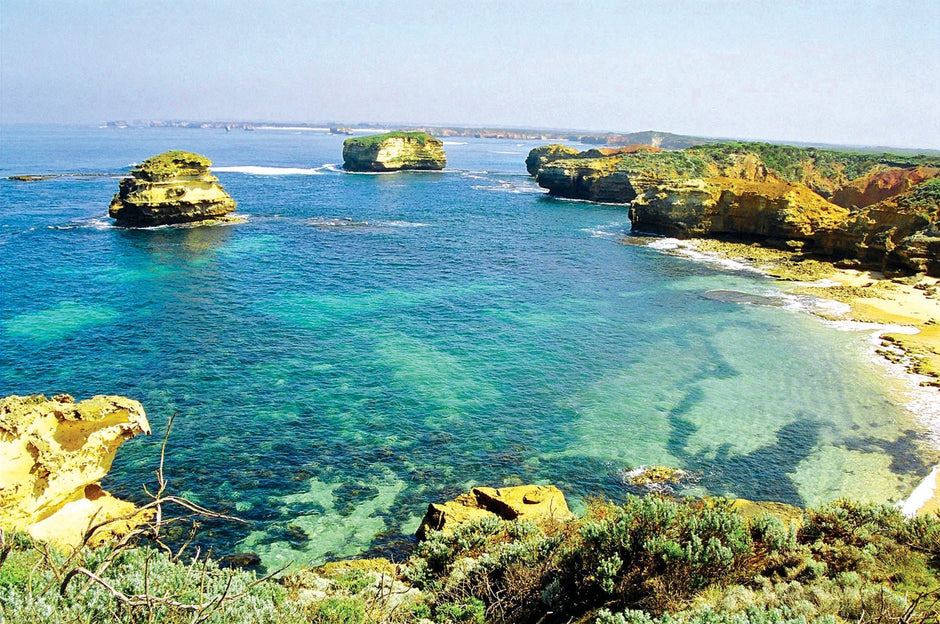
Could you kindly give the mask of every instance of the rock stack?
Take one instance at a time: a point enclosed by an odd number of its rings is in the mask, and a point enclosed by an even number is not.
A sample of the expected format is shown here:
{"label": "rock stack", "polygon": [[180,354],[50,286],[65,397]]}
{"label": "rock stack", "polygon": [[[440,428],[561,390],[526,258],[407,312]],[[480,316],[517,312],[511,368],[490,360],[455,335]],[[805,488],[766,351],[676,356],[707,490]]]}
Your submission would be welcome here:
{"label": "rock stack", "polygon": [[211,161],[201,155],[180,151],[168,151],[146,160],[131,172],[131,177],[121,180],[118,193],[110,204],[109,214],[122,227],[146,227],[182,223],[232,221],[227,215],[235,210],[236,203],[218,183],[218,179],[209,172]]}

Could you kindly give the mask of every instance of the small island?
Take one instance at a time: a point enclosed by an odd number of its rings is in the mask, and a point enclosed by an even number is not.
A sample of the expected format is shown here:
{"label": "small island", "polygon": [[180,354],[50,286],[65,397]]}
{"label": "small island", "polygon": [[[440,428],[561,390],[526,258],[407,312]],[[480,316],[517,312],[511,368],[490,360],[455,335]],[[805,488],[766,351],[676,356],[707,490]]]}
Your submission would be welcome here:
{"label": "small island", "polygon": [[110,216],[116,220],[118,225],[126,227],[146,227],[173,224],[204,222],[230,222],[234,220],[227,215],[235,210],[236,203],[209,171],[211,161],[203,156],[185,151],[169,151],[147,159],[131,172],[131,176],[120,181],[118,194],[114,196],[109,209]]}
{"label": "small island", "polygon": [[355,172],[384,172],[404,170],[442,170],[446,165],[446,158],[441,141],[424,132],[403,132],[398,131],[345,139],[343,148],[344,170]]}

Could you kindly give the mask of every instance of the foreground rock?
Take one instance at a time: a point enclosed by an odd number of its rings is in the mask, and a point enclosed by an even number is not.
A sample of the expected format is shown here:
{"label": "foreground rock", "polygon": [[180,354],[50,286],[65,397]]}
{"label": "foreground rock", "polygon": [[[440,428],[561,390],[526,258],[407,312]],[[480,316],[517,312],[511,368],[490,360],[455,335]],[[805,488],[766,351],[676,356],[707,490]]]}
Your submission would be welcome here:
{"label": "foreground rock", "polygon": [[940,276],[940,157],[850,153],[754,143],[728,143],[696,146],[677,152],[590,150],[573,154],[565,146],[551,145],[533,149],[525,163],[540,185],[556,196],[602,202],[630,204],[630,218],[634,230],[683,238],[708,237],[754,241],[779,248],[799,248],[837,260],[856,260],[873,269],[894,268]]}
{"label": "foreground rock", "polygon": [[554,486],[525,485],[501,488],[479,487],[459,496],[455,500],[442,504],[433,503],[429,505],[427,512],[417,532],[418,539],[424,539],[430,530],[443,531],[450,534],[457,525],[487,517],[495,517],[505,520],[528,519],[564,519],[572,516],[562,491]]}
{"label": "foreground rock", "polygon": [[[67,394],[48,399],[41,395],[28,396],[12,396],[0,399],[0,528],[10,531],[27,531],[33,538],[66,546],[78,545],[90,524],[133,515],[137,509],[133,504],[117,499],[101,489],[98,482],[109,470],[118,447],[125,441],[141,433],[150,434],[150,427],[142,407],[137,401],[115,396],[99,396],[77,403]],[[132,526],[126,521],[107,527],[112,534],[126,532]]]}
{"label": "foreground rock", "polygon": [[131,177],[120,180],[118,195],[114,196],[109,209],[110,216],[116,220],[118,225],[129,227],[146,227],[173,224],[232,220],[228,215],[235,210],[236,203],[219,184],[217,178],[210,173],[211,160],[197,154],[180,151],[168,151],[146,160],[131,172]]}
{"label": "foreground rock", "polygon": [[388,133],[345,139],[343,149],[344,169],[348,171],[361,172],[382,172],[404,170],[442,170],[446,165],[446,158],[441,141],[423,132],[390,132]]}

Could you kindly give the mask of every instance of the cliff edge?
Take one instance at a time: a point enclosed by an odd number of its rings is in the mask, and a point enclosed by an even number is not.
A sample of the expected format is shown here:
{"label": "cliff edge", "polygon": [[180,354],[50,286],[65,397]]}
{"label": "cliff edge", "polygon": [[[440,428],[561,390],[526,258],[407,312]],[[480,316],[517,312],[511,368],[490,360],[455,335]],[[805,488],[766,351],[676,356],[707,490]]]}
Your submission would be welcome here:
{"label": "cliff edge", "polygon": [[391,132],[387,133],[345,139],[343,148],[344,170],[356,172],[380,172],[404,170],[442,170],[446,165],[446,158],[441,141],[424,132]]}
{"label": "cliff edge", "polygon": [[[0,528],[13,531],[25,531],[33,538],[68,546],[78,545],[90,524],[133,515],[137,507],[103,492],[98,482],[109,470],[118,447],[125,441],[141,433],[150,434],[151,430],[140,402],[117,396],[99,396],[77,403],[68,395],[59,395],[49,399],[41,395],[28,396],[10,396],[0,400]],[[109,527],[113,533],[122,531],[120,527]]]}
{"label": "cliff edge", "polygon": [[182,151],[169,151],[147,159],[131,172],[131,177],[120,180],[118,193],[114,197],[109,208],[109,215],[116,220],[118,225],[129,227],[143,227],[208,221],[231,220],[227,215],[235,210],[236,203],[210,172],[211,161],[204,156]]}

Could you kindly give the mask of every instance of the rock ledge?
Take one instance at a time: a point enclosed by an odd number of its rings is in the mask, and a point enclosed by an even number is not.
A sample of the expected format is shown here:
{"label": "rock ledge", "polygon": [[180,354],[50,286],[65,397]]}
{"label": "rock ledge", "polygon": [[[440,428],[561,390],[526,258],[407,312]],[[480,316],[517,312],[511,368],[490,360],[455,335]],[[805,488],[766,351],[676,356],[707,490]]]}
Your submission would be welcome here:
{"label": "rock ledge", "polygon": [[449,533],[458,525],[485,517],[497,517],[504,520],[529,519],[563,519],[572,516],[562,491],[555,486],[525,485],[501,488],[482,487],[474,488],[468,493],[462,494],[452,501],[442,504],[433,503],[429,505],[427,512],[416,534],[419,539],[425,539],[431,530],[441,531]]}
{"label": "rock ledge", "polygon": [[[28,396],[10,396],[0,400],[0,527],[13,531],[27,531],[33,538],[66,546],[78,545],[90,524],[133,515],[137,508],[132,504],[115,498],[100,488],[98,482],[109,470],[118,447],[125,441],[141,433],[150,434],[151,430],[140,402],[117,396],[99,396],[77,403],[68,395],[59,395],[49,399],[41,395]],[[131,525],[125,522],[108,528],[112,534],[128,530]]]}

